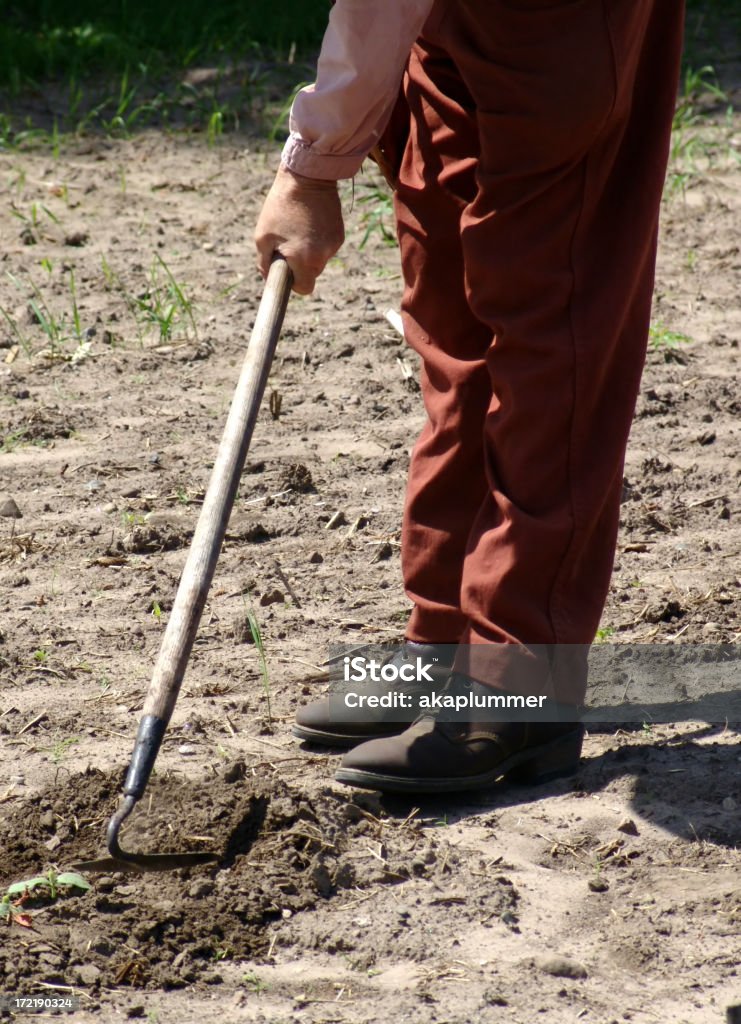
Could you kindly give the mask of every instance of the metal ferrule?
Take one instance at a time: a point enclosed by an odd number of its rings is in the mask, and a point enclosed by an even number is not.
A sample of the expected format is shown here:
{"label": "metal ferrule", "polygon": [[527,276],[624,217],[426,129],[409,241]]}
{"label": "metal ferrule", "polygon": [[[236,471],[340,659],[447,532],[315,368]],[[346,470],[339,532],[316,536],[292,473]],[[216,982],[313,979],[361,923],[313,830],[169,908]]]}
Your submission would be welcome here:
{"label": "metal ferrule", "polygon": [[141,719],[129,768],[126,778],[123,791],[126,796],[130,796],[137,800],[141,797],[145,789],[157,756],[167,725],[165,721],[155,716],[147,715]]}

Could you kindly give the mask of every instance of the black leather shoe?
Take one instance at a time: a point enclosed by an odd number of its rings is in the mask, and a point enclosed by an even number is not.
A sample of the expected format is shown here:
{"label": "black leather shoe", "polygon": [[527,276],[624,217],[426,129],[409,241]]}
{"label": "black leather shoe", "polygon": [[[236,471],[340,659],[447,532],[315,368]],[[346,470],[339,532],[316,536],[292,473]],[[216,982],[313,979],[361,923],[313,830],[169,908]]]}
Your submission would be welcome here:
{"label": "black leather shoe", "polygon": [[[341,699],[329,695],[298,710],[292,732],[297,738],[307,742],[341,748],[348,748],[371,739],[393,736],[404,731],[418,714],[412,707],[407,715],[398,705],[390,708],[365,708],[361,711],[343,708]],[[364,682],[361,689],[364,696],[383,697],[398,695],[415,695],[439,692],[448,679],[456,648],[454,644],[419,644],[406,642],[385,663],[401,668],[405,663],[415,663],[418,658],[427,666],[432,682],[405,681],[401,679],[393,682]]]}
{"label": "black leather shoe", "polygon": [[[584,730],[575,707],[568,709],[561,705],[558,712],[559,721],[524,720],[521,712],[516,713],[517,721],[504,712],[486,713],[474,711],[475,721],[442,721],[441,715],[421,717],[400,735],[364,742],[345,755],[335,777],[339,781],[355,786],[390,792],[416,794],[453,792],[486,788],[505,776],[510,781],[525,784],[537,784],[572,774],[579,766]],[[489,695],[505,693],[453,675],[443,693],[472,693],[483,700]]]}

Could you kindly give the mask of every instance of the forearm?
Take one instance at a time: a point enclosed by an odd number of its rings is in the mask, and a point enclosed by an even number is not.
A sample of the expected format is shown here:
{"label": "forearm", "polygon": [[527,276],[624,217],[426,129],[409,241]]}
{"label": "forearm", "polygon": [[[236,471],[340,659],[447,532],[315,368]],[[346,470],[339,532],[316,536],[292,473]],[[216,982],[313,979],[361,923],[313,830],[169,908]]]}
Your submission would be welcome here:
{"label": "forearm", "polygon": [[433,0],[338,0],[332,11],[320,54],[315,84],[301,91],[294,101],[290,119],[291,134],[283,152],[283,164],[296,173],[312,178],[334,180],[353,176],[370,150],[378,141],[392,111],[411,46],[419,34],[433,4]]}

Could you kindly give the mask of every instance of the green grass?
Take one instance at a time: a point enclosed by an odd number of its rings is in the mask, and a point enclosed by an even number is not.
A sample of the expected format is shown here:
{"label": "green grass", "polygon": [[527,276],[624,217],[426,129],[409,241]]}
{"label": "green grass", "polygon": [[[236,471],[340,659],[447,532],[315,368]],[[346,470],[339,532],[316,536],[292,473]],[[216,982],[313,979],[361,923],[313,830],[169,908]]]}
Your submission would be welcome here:
{"label": "green grass", "polygon": [[[36,354],[32,333],[41,334],[45,341],[43,352],[48,358],[63,360],[76,364],[89,355],[91,346],[81,318],[74,270],[71,266],[66,269],[66,286],[65,309],[61,312],[52,306],[39,285],[28,275],[24,281],[7,271],[6,277],[25,300],[28,311],[33,321],[33,328],[26,331],[6,307],[0,305],[0,320],[10,332],[13,339],[30,359]],[[53,270],[51,262],[45,258],[40,261],[41,268],[50,276]]]}
{"label": "green grass", "polygon": [[685,334],[680,332],[671,330],[661,323],[650,325],[649,332],[649,342],[652,349],[659,350],[676,349],[680,344],[691,344],[694,340]]}
{"label": "green grass", "polygon": [[734,61],[738,61],[741,51],[741,6],[737,0],[687,0],[684,51],[685,67],[697,67],[707,64],[716,66],[722,85],[726,85],[724,72],[727,64],[731,73]]}
{"label": "green grass", "polygon": [[25,428],[21,428],[10,432],[0,437],[0,454],[8,454],[23,444],[28,432]]}
{"label": "green grass", "polygon": [[267,990],[267,984],[261,980],[255,971],[249,971],[243,975],[242,984],[246,986],[251,993],[258,995],[260,995]]}
{"label": "green grass", "polygon": [[323,35],[329,6],[326,0],[270,0],[183,0],[176,4],[155,0],[145,4],[134,0],[77,0],[69,5],[57,0],[30,0],[5,5],[0,20],[0,150],[41,145],[57,155],[66,136],[100,132],[111,137],[127,137],[146,126],[203,131],[209,145],[217,144],[223,133],[251,124],[272,135],[284,131],[287,118],[286,101],[298,84],[313,78],[314,55]]}
{"label": "green grass", "polygon": [[139,319],[158,330],[160,341],[169,341],[178,328],[186,337],[191,329],[193,337],[197,339],[197,331],[192,302],[186,296],[182,286],[176,279],[168,265],[159,255],[155,255],[150,270],[147,288],[138,296],[129,298]]}
{"label": "green grass", "polygon": [[[59,76],[75,82],[97,72],[140,71],[143,67],[162,70],[180,68],[246,55],[258,44],[289,54],[290,47],[309,48],[319,43],[329,7],[325,0],[180,0],[177,4],[164,0],[76,0],[71,4],[56,0],[27,0],[6,5],[0,24],[0,85],[17,89],[27,84]],[[123,90],[120,97],[125,102],[128,90]]]}
{"label": "green grass", "polygon": [[270,680],[265,647],[258,620],[255,614],[252,610],[247,610],[247,619],[253,642],[257,650],[260,667],[263,686],[266,702],[267,719],[268,727],[272,726],[271,699]]}
{"label": "green grass", "polygon": [[714,66],[707,64],[700,67],[685,65],[679,88],[678,97],[672,125],[671,145],[666,190],[667,197],[684,194],[688,185],[720,162],[738,157],[730,141],[735,132],[732,107],[728,94],[720,85]]}
{"label": "green grass", "polygon": [[397,245],[392,195],[388,187],[381,185],[362,185],[363,190],[358,199],[358,204],[364,207],[361,216],[361,224],[364,229],[364,234],[359,246],[362,250],[372,237],[376,238],[384,245],[392,247]]}
{"label": "green grass", "polygon": [[613,627],[607,626],[605,627],[600,627],[596,632],[595,643],[606,643],[614,635],[615,631]]}

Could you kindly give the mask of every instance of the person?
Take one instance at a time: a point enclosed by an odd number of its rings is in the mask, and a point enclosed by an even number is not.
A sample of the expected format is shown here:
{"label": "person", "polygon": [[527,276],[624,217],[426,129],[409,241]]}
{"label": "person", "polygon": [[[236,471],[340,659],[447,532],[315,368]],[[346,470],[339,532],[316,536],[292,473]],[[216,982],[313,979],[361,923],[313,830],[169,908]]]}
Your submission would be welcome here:
{"label": "person", "polygon": [[314,85],[297,94],[279,170],[259,217],[254,237],[263,274],[277,251],[287,258],[298,293],[307,294],[344,239],[337,180],[353,176],[371,149],[379,147],[393,186],[404,286],[402,312],[406,340],[421,356],[421,384],[427,420],[412,454],[402,528],[402,572],[413,607],[398,660],[441,651],[435,685],[470,694],[549,692],[558,713],[543,721],[476,711],[465,722],[424,715],[410,725],[373,719],[352,726],[332,720],[328,701],[317,701],[297,713],[297,736],[349,746],[336,777],[351,784],[412,793],[476,789],[503,777],[535,782],[576,771],[583,739],[577,711],[586,693],[586,657],[606,601],[617,536],[625,451],[647,346],[659,217],[681,56],[684,5],[677,0],[337,0],[331,12]]}

